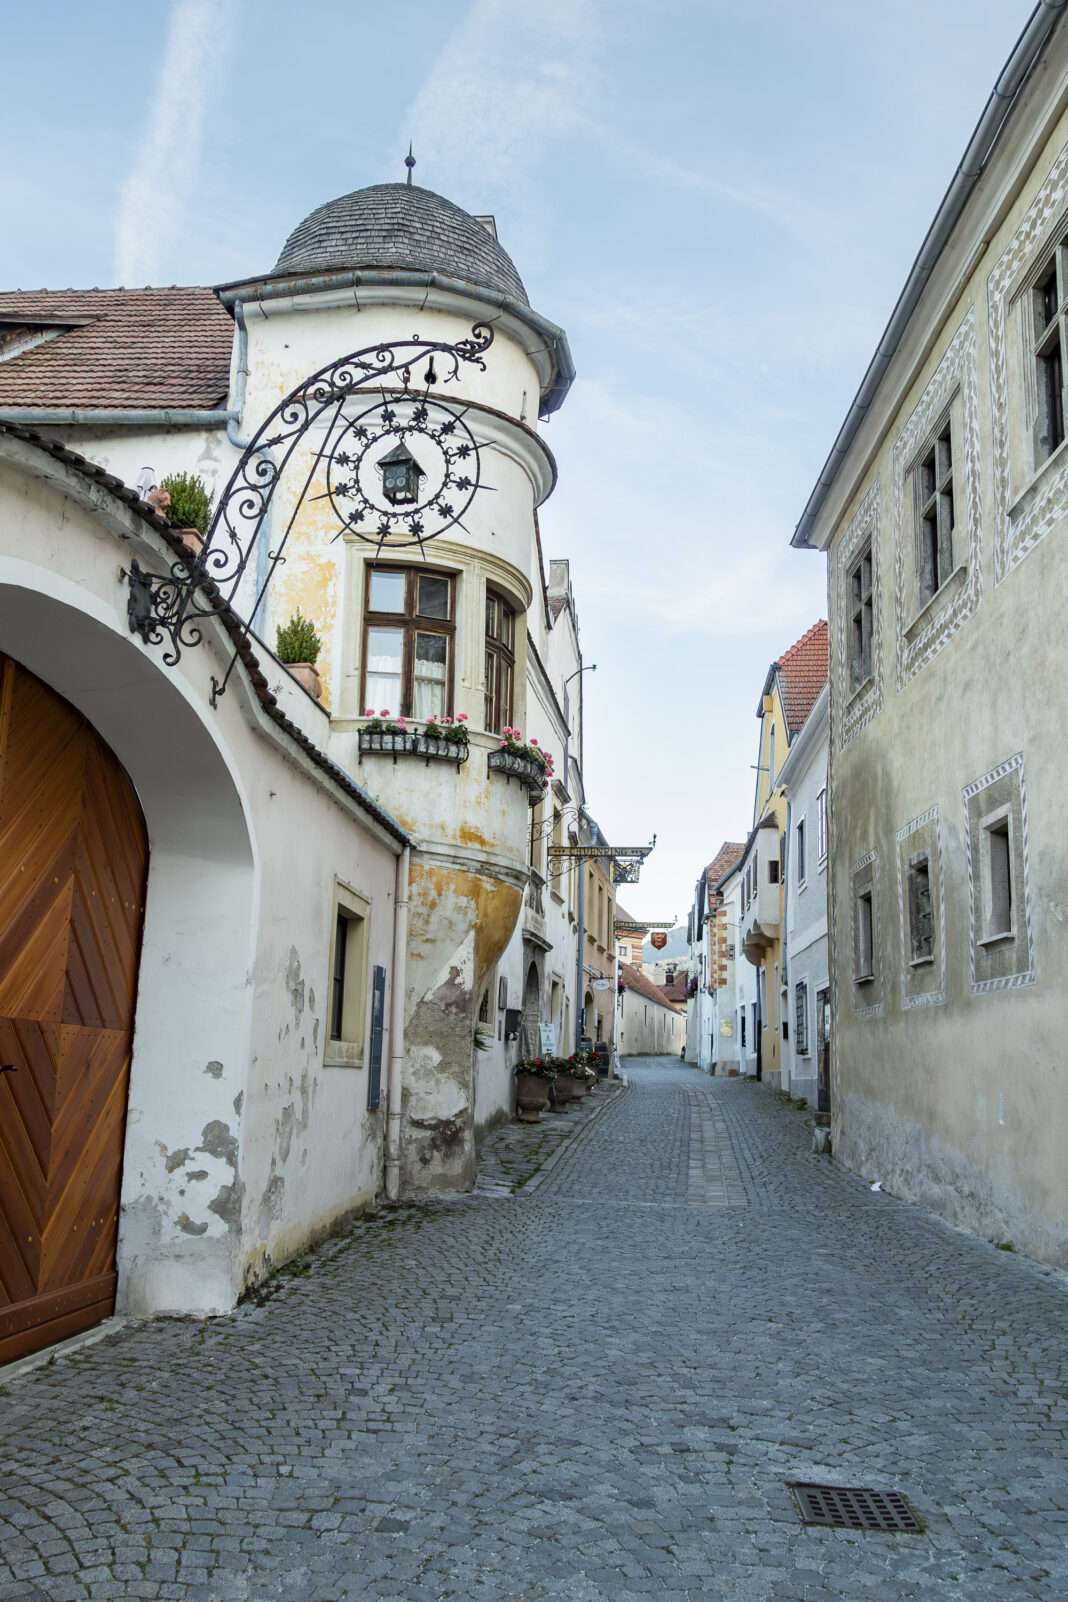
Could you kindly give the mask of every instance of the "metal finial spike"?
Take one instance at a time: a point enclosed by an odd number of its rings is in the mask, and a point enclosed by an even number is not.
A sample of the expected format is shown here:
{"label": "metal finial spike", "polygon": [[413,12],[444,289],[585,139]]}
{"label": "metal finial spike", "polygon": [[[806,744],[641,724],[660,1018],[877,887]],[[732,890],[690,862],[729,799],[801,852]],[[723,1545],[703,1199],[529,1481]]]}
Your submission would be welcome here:
{"label": "metal finial spike", "polygon": [[408,170],[407,175],[407,183],[410,187],[413,183],[412,174],[412,170],[416,164],[416,160],[413,155],[411,142],[410,141],[409,151],[405,161],[405,165]]}

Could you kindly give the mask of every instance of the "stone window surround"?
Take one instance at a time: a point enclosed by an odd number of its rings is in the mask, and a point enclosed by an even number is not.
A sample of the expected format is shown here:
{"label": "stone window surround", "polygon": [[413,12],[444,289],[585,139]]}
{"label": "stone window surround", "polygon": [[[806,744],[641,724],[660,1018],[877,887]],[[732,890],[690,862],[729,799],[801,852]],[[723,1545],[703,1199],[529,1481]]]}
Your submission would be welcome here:
{"label": "stone window surround", "polygon": [[[1036,285],[1062,237],[1068,234],[1068,148],[1063,147],[1011,241],[991,271],[987,283],[991,376],[994,512],[994,582],[999,585],[1025,556],[1068,512],[1068,439],[1040,464],[1035,462],[1033,427],[1037,411],[1037,381],[1033,369],[1033,324],[1029,290]],[[1023,364],[1024,412],[1014,417],[1009,404],[1009,373],[1018,361]]]}
{"label": "stone window surround", "polygon": [[323,1045],[323,1068],[360,1068],[364,1067],[367,1023],[368,962],[372,901],[345,881],[336,877],[333,887],[327,980],[322,993],[332,999],[338,919],[343,915],[361,924],[358,951],[354,954],[347,944],[346,956],[344,1016],[352,1019],[354,1025],[341,1040],[331,1038],[329,1018]]}
{"label": "stone window surround", "polygon": [[[902,1008],[906,1010],[944,1004],[946,1000],[945,904],[942,841],[938,807],[935,805],[911,820],[897,831],[899,904],[902,963]],[[920,966],[929,967],[927,960],[918,965],[912,962],[908,911],[907,870],[910,853],[908,842],[933,825],[934,850],[926,852],[937,877],[937,926],[935,934],[935,952],[932,974],[937,974],[938,983],[929,990],[909,992],[909,978]],[[932,888],[932,902],[936,898]]]}
{"label": "stone window surround", "polygon": [[[809,862],[811,851],[808,835],[806,811],[794,823],[795,835],[795,858],[802,857],[802,870],[796,880],[796,887],[799,892],[807,888],[809,873]],[[797,843],[800,832],[800,844]]]}
{"label": "stone window surround", "polygon": [[[850,867],[850,909],[853,1013],[856,1018],[865,1018],[881,1015],[884,1009],[880,917],[879,852],[874,847]],[[856,959],[858,935],[857,920],[858,897],[870,888],[872,907],[872,972],[866,975],[858,975]]]}
{"label": "stone window surround", "polygon": [[[975,311],[970,308],[895,444],[893,454],[893,493],[894,497],[896,681],[899,692],[930,661],[980,605],[982,597],[980,458]],[[948,418],[953,434],[955,509],[953,572],[930,598],[919,605],[917,590],[918,519],[914,475]]]}
{"label": "stone window surround", "polygon": [[[811,1037],[809,999],[809,986],[807,978],[795,982],[794,991],[795,1035],[794,1047],[796,1056],[811,1058]],[[803,1009],[799,1012],[797,1004],[799,999],[803,1000]],[[803,1023],[803,1031],[798,1025],[797,1021],[800,1016]]]}
{"label": "stone window surround", "polygon": [[829,838],[827,798],[827,788],[825,784],[818,793],[816,798],[817,812],[817,835],[816,844],[818,871],[825,872],[827,863]]}
{"label": "stone window surround", "polygon": [[[834,641],[834,662],[837,684],[837,703],[843,709],[839,725],[839,748],[844,748],[882,708],[883,692],[880,563],[880,518],[879,513],[880,481],[877,477],[864,496],[834,553],[836,615]],[[854,687],[851,680],[849,631],[851,607],[850,574],[868,542],[872,552],[872,674],[860,686]]]}
{"label": "stone window surround", "polygon": [[[971,993],[977,995],[1017,988],[1036,982],[1036,975],[1032,923],[1027,799],[1023,755],[1020,751],[962,790],[968,870],[971,970]],[[1012,929],[989,938],[981,933],[984,893],[982,861],[977,867],[977,857],[981,858],[982,838],[984,828],[1006,816],[1010,818],[1012,888],[1014,912]],[[1018,961],[1015,970],[996,974],[981,974],[981,968],[989,963],[986,954],[1000,952],[1014,947]],[[1007,801],[991,796],[992,806],[977,799],[994,787],[1009,792]]]}

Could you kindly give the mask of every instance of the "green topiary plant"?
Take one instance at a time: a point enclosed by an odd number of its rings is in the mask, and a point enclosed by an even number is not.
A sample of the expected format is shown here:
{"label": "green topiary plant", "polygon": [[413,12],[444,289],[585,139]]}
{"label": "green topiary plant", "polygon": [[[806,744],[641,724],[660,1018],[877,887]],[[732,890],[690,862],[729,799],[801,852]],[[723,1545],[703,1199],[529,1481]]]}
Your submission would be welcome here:
{"label": "green topiary plant", "polygon": [[211,499],[200,476],[180,473],[167,476],[161,482],[170,495],[170,505],[167,515],[172,526],[180,528],[196,528],[202,536],[206,534],[211,516]]}
{"label": "green topiary plant", "polygon": [[307,663],[314,666],[321,649],[321,641],[316,632],[314,621],[304,618],[299,609],[284,627],[278,627],[276,631],[277,643],[276,655],[283,664]]}

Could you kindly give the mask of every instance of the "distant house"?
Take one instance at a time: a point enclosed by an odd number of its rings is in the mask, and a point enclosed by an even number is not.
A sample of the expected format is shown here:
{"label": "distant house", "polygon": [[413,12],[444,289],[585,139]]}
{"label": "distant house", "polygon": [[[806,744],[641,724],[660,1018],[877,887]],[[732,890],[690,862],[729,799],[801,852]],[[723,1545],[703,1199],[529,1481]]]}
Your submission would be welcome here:
{"label": "distant house", "polygon": [[727,981],[728,964],[734,962],[734,941],[728,938],[726,917],[722,894],[716,886],[745,850],[741,842],[725,842],[698,878],[689,918],[690,952],[689,970],[694,982],[693,994],[688,996],[687,1059],[708,1072],[713,1071],[717,1056],[720,1008]]}
{"label": "distant house", "polygon": [[789,1035],[788,1008],[784,1005],[782,959],[783,897],[787,844],[787,804],[780,777],[781,766],[827,680],[827,623],[821,620],[769,667],[757,713],[760,722],[753,827],[741,859],[742,896],[738,945],[756,972],[755,1072],[777,1090],[782,1084],[782,1041]]}
{"label": "distant house", "polygon": [[647,976],[628,964],[620,964],[621,1008],[617,1047],[620,1056],[649,1055],[665,1055],[679,1056],[684,1048],[686,1027],[685,1012],[669,1000]]}
{"label": "distant house", "polygon": [[782,973],[783,995],[782,1087],[825,1112],[829,1110],[828,1055],[830,1028],[827,874],[829,840],[827,798],[829,690],[825,684],[793,744],[779,774],[787,805],[786,904]]}

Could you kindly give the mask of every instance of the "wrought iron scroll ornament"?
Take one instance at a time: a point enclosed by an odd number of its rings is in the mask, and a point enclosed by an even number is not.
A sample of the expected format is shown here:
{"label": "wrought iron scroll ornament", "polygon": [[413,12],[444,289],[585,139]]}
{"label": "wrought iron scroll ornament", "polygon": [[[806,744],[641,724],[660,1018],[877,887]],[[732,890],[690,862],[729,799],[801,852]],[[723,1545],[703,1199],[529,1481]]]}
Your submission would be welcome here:
{"label": "wrought iron scroll ornament", "polygon": [[[243,644],[304,504],[326,499],[339,523],[335,539],[347,532],[381,552],[419,548],[462,522],[477,492],[490,488],[481,481],[480,446],[465,418],[468,407],[448,403],[432,390],[458,379],[465,366],[485,370],[485,354],[494,340],[491,326],[474,324],[469,338],[452,343],[412,339],[367,347],[331,363],[301,383],[268,415],[244,452],[221,495],[199,555],[175,560],[167,576],[148,574],[132,563],[128,607],[130,629],[147,643],[166,643],[164,663],[176,666],[183,650],[201,642],[199,621],[234,603],[281,481],[306,435],[317,442],[290,503],[283,532],[268,555],[263,574],[240,635]],[[384,492],[382,458],[415,445],[420,470],[416,498],[398,503]],[[213,678],[212,704],[224,692],[238,655],[236,649],[221,682]],[[366,402],[354,409],[350,403],[357,396]]]}

